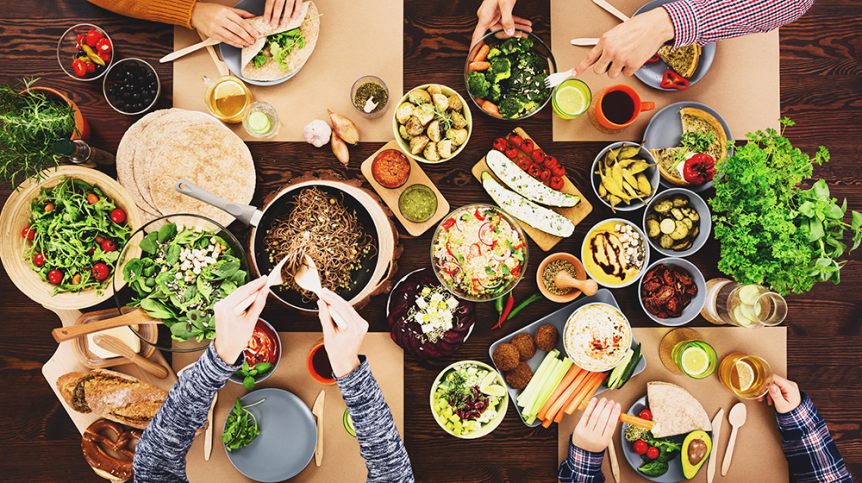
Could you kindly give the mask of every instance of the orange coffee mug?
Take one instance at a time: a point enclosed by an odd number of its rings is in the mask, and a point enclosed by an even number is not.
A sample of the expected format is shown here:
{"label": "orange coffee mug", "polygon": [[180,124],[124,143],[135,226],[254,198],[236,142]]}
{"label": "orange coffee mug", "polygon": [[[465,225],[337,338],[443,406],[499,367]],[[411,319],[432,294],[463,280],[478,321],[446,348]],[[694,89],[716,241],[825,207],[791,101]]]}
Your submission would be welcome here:
{"label": "orange coffee mug", "polygon": [[334,385],[336,381],[333,376],[330,362],[324,344],[324,340],[322,339],[314,344],[307,357],[307,369],[312,378],[317,382],[324,385]]}
{"label": "orange coffee mug", "polygon": [[635,90],[626,85],[621,84],[608,87],[595,96],[589,110],[590,118],[594,125],[603,132],[618,132],[632,124],[637,118],[641,112],[653,110],[655,106],[654,102],[643,102]]}

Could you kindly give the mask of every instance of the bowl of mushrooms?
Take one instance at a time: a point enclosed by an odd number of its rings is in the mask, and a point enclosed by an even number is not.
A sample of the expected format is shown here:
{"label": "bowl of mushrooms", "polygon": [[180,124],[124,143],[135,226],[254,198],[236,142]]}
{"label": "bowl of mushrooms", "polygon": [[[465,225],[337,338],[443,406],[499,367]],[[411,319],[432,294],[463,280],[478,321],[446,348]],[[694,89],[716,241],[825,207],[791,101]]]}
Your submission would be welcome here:
{"label": "bowl of mushrooms", "polygon": [[393,126],[395,137],[403,151],[419,162],[434,164],[446,161],[453,158],[463,150],[471,134],[472,118],[470,111],[463,97],[454,90],[446,86],[435,84],[427,84],[415,88],[408,92],[397,105],[393,119]]}

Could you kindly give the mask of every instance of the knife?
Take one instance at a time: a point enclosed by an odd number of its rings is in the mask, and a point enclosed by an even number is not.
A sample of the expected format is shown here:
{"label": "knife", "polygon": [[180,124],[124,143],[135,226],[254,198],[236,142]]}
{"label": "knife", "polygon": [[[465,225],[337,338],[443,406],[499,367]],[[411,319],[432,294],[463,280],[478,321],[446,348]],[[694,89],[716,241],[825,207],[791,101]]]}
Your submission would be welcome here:
{"label": "knife", "polygon": [[204,453],[205,461],[209,460],[211,455],[213,439],[213,429],[214,425],[213,414],[216,404],[218,397],[217,391],[214,395],[212,403],[208,413],[208,425],[205,432],[204,449]]}
{"label": "knife", "polygon": [[317,445],[314,453],[316,466],[320,467],[322,463],[323,449],[323,421],[325,393],[325,390],[321,390],[313,406],[312,413],[317,417]]}
{"label": "knife", "polygon": [[720,431],[724,416],[724,411],[722,407],[717,413],[712,421],[712,427],[713,435],[712,448],[709,459],[707,470],[707,479],[708,483],[712,483],[715,474],[718,444],[720,435]]}

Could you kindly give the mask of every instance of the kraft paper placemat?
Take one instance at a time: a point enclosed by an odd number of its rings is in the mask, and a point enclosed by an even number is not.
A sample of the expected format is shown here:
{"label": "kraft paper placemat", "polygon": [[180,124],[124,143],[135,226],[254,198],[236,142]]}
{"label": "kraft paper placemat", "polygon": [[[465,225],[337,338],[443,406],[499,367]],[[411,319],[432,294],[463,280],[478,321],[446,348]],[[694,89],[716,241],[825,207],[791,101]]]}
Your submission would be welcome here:
{"label": "kraft paper placemat", "polygon": [[[587,84],[595,97],[604,88],[618,84],[627,84],[636,90],[643,100],[656,102],[656,110],[643,112],[633,124],[618,134],[606,134],[596,129],[585,114],[573,120],[553,119],[553,141],[618,141],[642,139],[646,127],[655,112],[672,103],[684,101],[700,102],[716,110],[728,124],[734,139],[745,139],[745,133],[768,128],[778,128],[780,113],[779,78],[779,42],[778,29],[765,34],[757,34],[719,41],[716,45],[716,54],[712,66],[704,77],[684,91],[672,92],[661,91],[648,86],[634,76],[611,79],[606,75],[598,76],[590,69],[578,77]],[[592,47],[571,46],[571,39],[583,37],[598,37],[620,23],[618,19],[588,0],[551,0],[551,38],[553,51],[559,71],[576,67]],[[612,4],[624,14],[631,16],[646,2],[642,0],[613,0]]]}
{"label": "kraft paper placemat", "polygon": [[[635,401],[646,394],[646,384],[651,381],[664,381],[679,385],[689,391],[703,406],[712,420],[720,408],[724,408],[725,414],[719,441],[712,443],[718,445],[716,474],[714,482],[720,483],[755,482],[764,483],[777,482],[786,483],[789,479],[787,463],[781,448],[781,437],[778,431],[773,408],[765,403],[740,399],[722,386],[716,373],[703,380],[696,380],[684,375],[676,375],[667,370],[660,360],[658,350],[662,337],[673,328],[633,328],[634,336],[640,342],[647,364],[645,371],[634,377],[620,390],[608,391],[600,395],[620,403],[625,412]],[[738,351],[762,357],[769,363],[774,372],[782,376],[787,375],[786,327],[751,329],[724,327],[694,328],[716,351],[719,362],[728,354]],[[747,420],[739,430],[730,468],[725,478],[720,475],[721,465],[732,428],[727,419],[730,410],[736,402],[744,402],[747,410]],[[566,416],[560,424],[558,449],[560,463],[567,457],[569,441],[582,412],[577,412],[570,416]],[[621,445],[618,426],[613,440],[619,463],[621,482],[646,481],[626,460]],[[706,463],[691,482],[707,482]],[[607,481],[613,481],[607,454],[602,465]]]}
{"label": "kraft paper placemat", "polygon": [[[326,391],[324,410],[324,449],[322,465],[317,468],[313,459],[303,471],[289,481],[293,482],[349,482],[364,483],[367,478],[367,470],[356,439],[350,436],[343,427],[342,418],[346,406],[337,385],[325,386],[314,381],[308,373],[306,360],[309,350],[323,337],[322,333],[280,332],[283,354],[275,373],[263,382],[255,385],[255,389],[272,387],[286,390],[296,395],[311,408],[321,389]],[[249,393],[242,385],[229,381],[220,392],[214,415],[213,447],[210,461],[205,461],[203,457],[204,436],[200,435],[195,440],[187,456],[187,474],[189,481],[210,483],[231,482],[253,482],[236,470],[228,459],[221,438],[226,417],[237,398]],[[393,343],[388,333],[367,333],[360,352],[368,356],[368,362],[390,408],[399,432],[404,435],[403,417],[404,413],[403,350]],[[178,370],[195,361],[200,353],[190,354],[176,353],[173,357],[173,366]]]}
{"label": "kraft paper placemat", "polygon": [[[339,2],[332,0],[314,0],[321,15],[320,35],[314,51],[302,69],[293,78],[274,86],[248,85],[256,101],[269,102],[279,114],[280,130],[273,138],[262,140],[250,137],[240,123],[226,125],[246,141],[303,141],[303,126],[315,119],[329,120],[327,108],[354,121],[357,125],[363,142],[386,142],[392,138],[391,115],[395,111],[391,104],[403,96],[403,2],[396,0],[369,0],[358,2]],[[205,75],[211,79],[219,76],[217,68],[205,48],[174,61],[173,107],[208,112],[204,101],[205,85],[200,78]],[[355,80],[366,75],[374,75],[384,80],[389,90],[390,98],[388,110],[378,119],[368,120],[359,115],[350,100],[350,90]],[[174,51],[201,42],[198,32],[177,25],[174,31]],[[237,0],[212,0],[231,7]]]}

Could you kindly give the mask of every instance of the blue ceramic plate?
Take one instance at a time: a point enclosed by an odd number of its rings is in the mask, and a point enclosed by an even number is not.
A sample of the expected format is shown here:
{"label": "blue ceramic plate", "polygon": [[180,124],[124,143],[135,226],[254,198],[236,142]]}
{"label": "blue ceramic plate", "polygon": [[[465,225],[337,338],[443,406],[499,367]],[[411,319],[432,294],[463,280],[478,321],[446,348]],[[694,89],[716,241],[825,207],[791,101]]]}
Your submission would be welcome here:
{"label": "blue ceramic plate", "polygon": [[252,413],[259,423],[260,433],[248,446],[234,451],[226,451],[228,458],[235,468],[246,477],[261,482],[278,482],[292,478],[302,471],[308,464],[313,456],[317,442],[317,427],[310,409],[298,396],[284,390],[272,388],[266,388],[250,392],[240,399],[244,407],[264,399],[263,403],[247,409]]}
{"label": "blue ceramic plate", "polygon": [[[663,76],[667,70],[671,70],[662,60],[656,62],[644,64],[640,69],[635,72],[635,76],[647,85],[658,90],[669,91],[678,91],[674,88],[664,88],[660,86]],[[697,82],[707,73],[713,62],[715,56],[716,44],[712,43],[702,48],[702,53],[699,59],[698,64],[693,75],[688,80],[690,86]],[[674,0],[654,0],[643,6],[635,12],[635,16],[659,7]]]}

